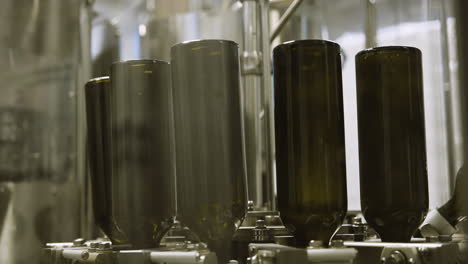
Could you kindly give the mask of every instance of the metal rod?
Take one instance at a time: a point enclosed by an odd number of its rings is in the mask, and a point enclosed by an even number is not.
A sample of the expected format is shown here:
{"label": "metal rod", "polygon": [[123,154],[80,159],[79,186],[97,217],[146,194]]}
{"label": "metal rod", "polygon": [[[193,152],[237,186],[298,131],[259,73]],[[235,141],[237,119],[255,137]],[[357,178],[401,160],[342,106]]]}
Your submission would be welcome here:
{"label": "metal rod", "polygon": [[294,0],[294,1],[287,9],[283,15],[280,19],[278,25],[275,27],[270,36],[270,43],[272,43],[284,26],[292,15],[300,5],[303,1],[304,0]]}
{"label": "metal rod", "polygon": [[377,16],[375,4],[375,1],[371,0],[365,0],[366,12],[365,34],[366,46],[366,48],[371,48],[376,46],[377,44]]}
{"label": "metal rod", "polygon": [[441,27],[440,36],[442,59],[444,91],[444,102],[446,126],[447,133],[446,133],[448,161],[449,161],[448,168],[448,175],[450,194],[454,191],[455,179],[459,165],[462,160],[458,151],[456,151],[456,139],[455,141],[456,133],[454,123],[462,122],[456,119],[457,115],[454,116],[453,110],[458,110],[454,104],[453,99],[458,98],[457,89],[452,84],[449,65],[450,63],[448,32],[447,15],[445,8],[445,3],[442,3],[440,13],[440,25]]}

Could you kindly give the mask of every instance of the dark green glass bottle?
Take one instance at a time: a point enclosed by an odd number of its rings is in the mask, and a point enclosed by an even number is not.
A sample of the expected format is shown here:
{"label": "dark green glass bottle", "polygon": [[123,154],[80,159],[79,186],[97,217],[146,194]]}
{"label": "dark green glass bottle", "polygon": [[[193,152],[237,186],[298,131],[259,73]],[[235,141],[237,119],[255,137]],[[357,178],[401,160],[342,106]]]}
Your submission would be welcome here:
{"label": "dark green glass bottle", "polygon": [[380,47],[362,51],[356,55],[357,100],[358,114],[360,173],[361,207],[366,220],[381,236],[382,241],[389,242],[409,242],[428,209],[428,195],[425,140],[422,72],[421,53],[417,48],[397,46],[389,47]]}
{"label": "dark green glass bottle", "polygon": [[310,240],[321,240],[327,243],[334,232],[341,224],[347,211],[347,201],[344,128],[340,48],[337,43],[321,40],[301,40],[281,44],[274,49],[274,81],[275,127],[278,207],[285,224],[293,230],[298,246],[307,246]]}
{"label": "dark green glass bottle", "polygon": [[226,40],[200,40],[181,43],[171,47],[171,60],[173,79],[174,114],[176,147],[177,191],[178,219],[198,235],[202,241],[208,243],[209,248],[217,254],[218,262],[225,263],[232,258],[231,251],[231,241],[246,212],[246,188],[245,159],[243,146],[241,98],[238,47],[235,42]]}
{"label": "dark green glass bottle", "polygon": [[175,182],[172,107],[171,76],[171,70],[169,62],[150,60],[132,60],[123,62],[114,63],[111,68],[110,115],[112,178],[112,216],[119,230],[134,248],[153,248],[158,246],[161,239],[170,226],[175,212],[175,203],[174,186]]}
{"label": "dark green glass bottle", "polygon": [[86,83],[85,88],[85,93],[87,124],[87,156],[92,192],[94,218],[97,225],[115,244],[114,236],[111,231],[114,230],[112,221],[111,198],[110,188],[111,180],[110,143],[110,135],[105,133],[110,133],[109,128],[109,98],[110,80],[108,76],[93,79]]}

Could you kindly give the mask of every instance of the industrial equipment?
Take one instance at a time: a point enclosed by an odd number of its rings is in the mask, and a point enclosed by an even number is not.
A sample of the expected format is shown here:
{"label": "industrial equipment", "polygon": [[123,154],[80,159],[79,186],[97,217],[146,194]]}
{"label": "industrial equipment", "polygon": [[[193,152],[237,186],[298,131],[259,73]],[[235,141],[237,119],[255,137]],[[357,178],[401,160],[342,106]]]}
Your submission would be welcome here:
{"label": "industrial equipment", "polygon": [[347,263],[468,264],[468,174],[465,167],[468,148],[467,88],[466,2],[460,0],[57,0],[6,1],[0,11],[0,56],[3,60],[0,70],[0,264],[38,263],[43,264],[217,264]]}

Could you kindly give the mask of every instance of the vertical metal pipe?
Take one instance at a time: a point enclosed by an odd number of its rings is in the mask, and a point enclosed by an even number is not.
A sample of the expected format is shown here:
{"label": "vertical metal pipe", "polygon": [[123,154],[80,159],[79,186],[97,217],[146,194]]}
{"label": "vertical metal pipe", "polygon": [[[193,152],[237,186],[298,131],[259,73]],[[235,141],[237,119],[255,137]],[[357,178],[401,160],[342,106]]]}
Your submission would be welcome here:
{"label": "vertical metal pipe", "polygon": [[[466,10],[468,10],[468,1],[462,0],[455,0],[455,8],[454,6],[457,29],[457,38],[459,62],[460,93],[461,117],[463,133],[463,153],[468,153],[468,120],[466,116],[468,112],[468,18],[466,15]],[[465,168],[457,179],[457,185],[459,185],[455,190],[455,194],[457,197],[457,210],[459,215],[466,215],[468,211],[468,197],[466,194],[466,188],[468,188],[467,173],[465,173],[468,162],[468,155],[464,155],[463,162]]]}
{"label": "vertical metal pipe", "polygon": [[454,103],[452,99],[452,94],[457,92],[452,84],[451,75],[450,77],[449,47],[447,19],[445,7],[445,1],[441,1],[440,5],[440,39],[442,64],[443,70],[442,70],[444,102],[444,108],[446,127],[448,164],[447,168],[448,174],[448,179],[450,192],[452,193],[457,172],[459,166],[458,165],[460,158],[456,150],[455,136],[454,121],[459,121],[454,119],[453,109],[454,107]]}
{"label": "vertical metal pipe", "polygon": [[375,0],[362,0],[365,4],[366,11],[365,22],[365,32],[366,48],[376,47],[377,43],[377,14],[375,4]]}
{"label": "vertical metal pipe", "polygon": [[258,7],[258,1],[254,0],[246,0],[243,4],[243,30],[244,36],[243,51],[241,57],[241,63],[243,82],[244,130],[246,149],[246,159],[248,198],[254,202],[255,207],[260,208],[263,206],[263,196],[262,175],[263,171],[262,153],[263,149],[261,136],[261,112],[263,109],[261,100],[262,78],[262,55],[259,36],[260,36],[258,16],[259,12]]}
{"label": "vertical metal pipe", "polygon": [[[86,129],[85,92],[83,89],[77,89],[77,138],[76,147],[77,151],[76,168],[76,174],[79,179],[82,191],[81,197],[81,204],[84,205],[80,208],[81,214],[81,234],[85,237],[91,237],[93,234],[94,221],[92,221],[92,203],[90,195],[90,185],[87,173],[86,152]],[[82,11],[80,15],[80,26],[81,54],[80,58],[82,65],[79,74],[79,84],[84,83],[91,78],[91,32],[94,0],[83,0],[80,7]]]}
{"label": "vertical metal pipe", "polygon": [[264,141],[264,150],[263,154],[266,160],[265,171],[266,169],[265,182],[266,188],[265,192],[268,194],[266,198],[268,202],[267,208],[273,211],[277,210],[276,193],[275,155],[274,113],[273,106],[273,90],[271,64],[272,60],[271,47],[269,36],[270,29],[269,14],[270,16],[269,0],[260,0],[260,5],[261,33],[262,57],[263,67],[262,65],[263,81],[262,98],[263,108],[262,137]]}
{"label": "vertical metal pipe", "polygon": [[248,188],[249,199],[254,201],[254,208],[261,209],[273,210],[276,208],[275,203],[275,198],[273,154],[272,143],[274,145],[272,127],[272,108],[271,65],[271,56],[269,36],[269,2],[266,0],[245,0],[243,4],[244,44],[244,50],[242,54],[242,60],[243,93],[245,124],[246,150],[247,166]]}

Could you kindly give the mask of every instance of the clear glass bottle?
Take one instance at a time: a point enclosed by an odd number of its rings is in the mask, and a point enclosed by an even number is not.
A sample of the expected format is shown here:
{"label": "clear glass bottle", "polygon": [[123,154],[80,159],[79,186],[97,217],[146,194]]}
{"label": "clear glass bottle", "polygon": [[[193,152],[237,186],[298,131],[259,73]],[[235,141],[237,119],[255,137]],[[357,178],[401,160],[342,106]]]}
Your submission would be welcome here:
{"label": "clear glass bottle", "polygon": [[298,246],[307,246],[310,240],[321,240],[327,243],[334,232],[341,224],[347,211],[345,148],[340,46],[333,42],[321,40],[302,40],[287,42],[276,47],[273,52],[274,68],[275,127],[278,206],[283,222],[293,231]]}

